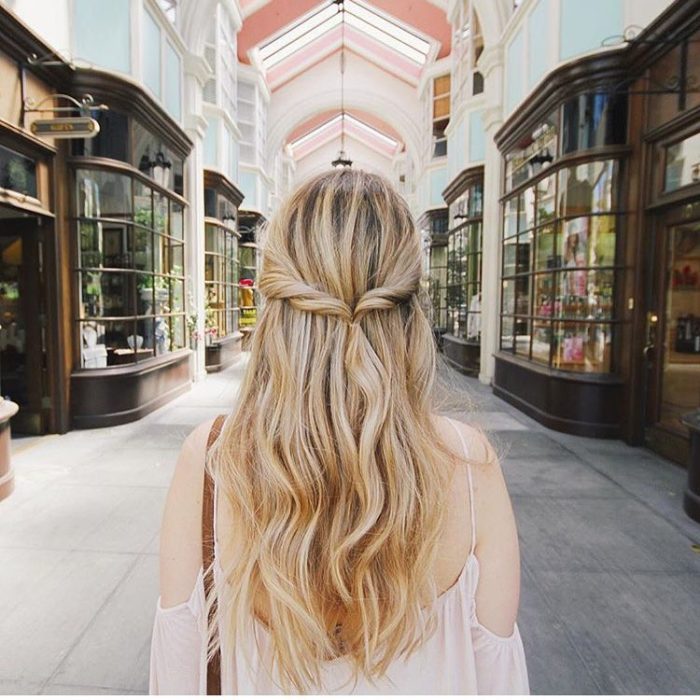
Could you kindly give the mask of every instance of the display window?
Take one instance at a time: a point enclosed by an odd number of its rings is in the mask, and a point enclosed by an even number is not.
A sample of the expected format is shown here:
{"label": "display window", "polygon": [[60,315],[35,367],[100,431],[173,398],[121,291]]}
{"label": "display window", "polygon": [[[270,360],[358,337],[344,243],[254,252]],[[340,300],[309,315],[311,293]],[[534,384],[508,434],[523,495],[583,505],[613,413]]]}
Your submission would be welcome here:
{"label": "display window", "polygon": [[227,337],[237,331],[239,310],[238,297],[238,285],[239,255],[238,236],[235,231],[208,221],[205,226],[205,274],[206,306],[205,329],[208,343]]}
{"label": "display window", "polygon": [[544,168],[539,178],[503,201],[503,226],[501,350],[512,352],[522,358],[560,370],[596,373],[613,372],[611,347],[616,320],[614,305],[615,284],[618,274],[616,259],[618,224],[621,218],[618,203],[619,163],[615,158]]}
{"label": "display window", "polygon": [[183,204],[149,186],[135,176],[106,169],[80,168],[75,171],[75,188],[77,243],[76,281],[78,312],[76,321],[81,351],[80,366],[86,370],[139,362],[186,347],[184,293],[185,282],[183,226]]}
{"label": "display window", "polygon": [[[450,205],[450,219],[453,225],[448,234],[447,257],[447,332],[458,338],[476,343],[480,342],[481,332],[482,239],[483,186],[480,179],[466,188],[464,192]],[[515,261],[516,252],[512,251],[512,256]]]}

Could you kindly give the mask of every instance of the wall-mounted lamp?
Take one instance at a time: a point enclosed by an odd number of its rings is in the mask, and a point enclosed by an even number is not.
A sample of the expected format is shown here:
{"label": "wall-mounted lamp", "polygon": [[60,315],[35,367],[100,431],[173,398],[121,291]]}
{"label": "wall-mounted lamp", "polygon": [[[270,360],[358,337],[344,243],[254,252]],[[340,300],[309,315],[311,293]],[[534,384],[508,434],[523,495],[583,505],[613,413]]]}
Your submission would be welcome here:
{"label": "wall-mounted lamp", "polygon": [[547,148],[543,153],[538,153],[534,155],[530,158],[530,163],[534,165],[535,164],[540,164],[540,165],[553,162],[554,158]]}
{"label": "wall-mounted lamp", "polygon": [[155,155],[155,160],[151,160],[147,152],[141,158],[139,164],[139,170],[153,178],[156,183],[167,190],[169,185],[170,173],[173,164],[167,159],[161,150]]}

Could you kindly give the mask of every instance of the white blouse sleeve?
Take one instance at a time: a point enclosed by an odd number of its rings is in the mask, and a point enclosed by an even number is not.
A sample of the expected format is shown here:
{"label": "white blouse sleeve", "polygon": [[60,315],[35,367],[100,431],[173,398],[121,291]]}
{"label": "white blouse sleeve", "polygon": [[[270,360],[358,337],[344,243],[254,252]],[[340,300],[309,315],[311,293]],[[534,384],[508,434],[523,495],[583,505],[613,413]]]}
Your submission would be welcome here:
{"label": "white blouse sleeve", "polygon": [[517,695],[529,695],[530,691],[524,651],[519,630],[516,623],[512,634],[508,637],[502,637],[491,632],[477,621],[474,616],[471,628],[477,679],[478,694]]}
{"label": "white blouse sleeve", "polygon": [[203,599],[201,576],[189,601],[170,608],[162,608],[159,599],[154,622],[151,645],[149,695],[189,695],[206,694],[206,688],[202,688],[202,683],[206,684],[206,655],[204,647],[204,630],[202,625]]}

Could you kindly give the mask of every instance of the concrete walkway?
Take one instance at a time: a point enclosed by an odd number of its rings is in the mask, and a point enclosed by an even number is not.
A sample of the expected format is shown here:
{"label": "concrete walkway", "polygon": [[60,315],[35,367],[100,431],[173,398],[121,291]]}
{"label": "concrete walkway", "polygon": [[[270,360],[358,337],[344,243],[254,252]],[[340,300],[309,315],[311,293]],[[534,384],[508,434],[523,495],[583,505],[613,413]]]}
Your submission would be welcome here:
{"label": "concrete walkway", "polygon": [[[613,693],[690,693],[700,691],[700,555],[691,546],[700,542],[700,527],[685,517],[680,506],[686,472],[645,450],[628,447],[619,442],[575,438],[548,431],[499,400],[477,382],[455,375],[448,378],[463,406],[469,398],[476,404],[468,419],[486,426],[504,456],[504,467],[519,523],[523,561],[523,585],[520,625],[526,649],[533,693],[584,694]],[[230,407],[244,368],[240,365],[224,373],[212,376],[175,402],[140,421],[124,426],[14,442],[17,490],[0,508],[0,693],[144,693],[147,689],[149,639],[157,591],[158,529],[164,497],[181,441],[194,425]]]}

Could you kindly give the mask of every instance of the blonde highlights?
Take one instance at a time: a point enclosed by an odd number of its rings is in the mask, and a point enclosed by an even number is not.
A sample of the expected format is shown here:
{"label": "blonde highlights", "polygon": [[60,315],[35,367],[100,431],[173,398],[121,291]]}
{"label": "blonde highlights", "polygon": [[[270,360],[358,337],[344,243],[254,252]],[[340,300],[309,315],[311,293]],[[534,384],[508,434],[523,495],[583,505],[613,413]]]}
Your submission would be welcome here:
{"label": "blonde highlights", "polygon": [[276,678],[284,689],[300,691],[322,686],[322,662],[343,655],[358,676],[381,677],[396,657],[413,652],[431,631],[430,603],[437,593],[432,575],[443,520],[441,503],[453,458],[436,431],[432,415],[435,350],[431,327],[420,302],[421,241],[406,204],[383,178],[360,171],[341,170],[324,173],[305,184],[287,200],[268,226],[259,285],[266,302],[254,334],[250,360],[238,403],[210,463],[220,495],[235,516],[235,530],[227,540],[219,532],[225,583],[217,592],[221,619],[220,635],[230,649],[255,620],[263,617],[271,642]]}

